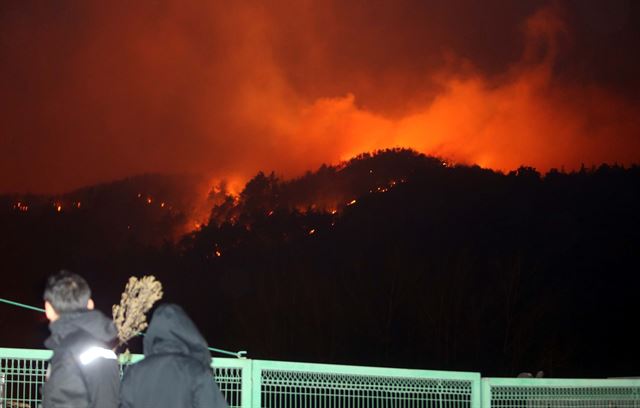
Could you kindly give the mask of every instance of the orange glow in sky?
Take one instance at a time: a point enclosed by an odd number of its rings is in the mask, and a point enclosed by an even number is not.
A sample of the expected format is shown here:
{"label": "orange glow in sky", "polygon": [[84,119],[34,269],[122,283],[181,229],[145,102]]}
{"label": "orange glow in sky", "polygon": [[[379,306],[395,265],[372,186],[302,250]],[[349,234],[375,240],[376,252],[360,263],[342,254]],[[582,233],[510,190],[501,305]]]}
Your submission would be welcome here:
{"label": "orange glow in sky", "polygon": [[[157,4],[100,5],[70,6],[62,13],[53,5],[34,14],[27,9],[5,18],[0,26],[7,73],[0,80],[5,97],[0,102],[0,192],[28,192],[59,193],[86,185],[147,173],[202,173],[236,195],[247,180],[261,170],[288,178],[377,149],[405,147],[453,161],[509,171],[525,164],[546,171],[553,167],[569,170],[605,162],[629,165],[640,162],[640,107],[633,93],[637,53],[617,51],[634,45],[612,40],[614,32],[632,36],[633,25],[622,15],[601,29],[580,21],[577,6],[541,6],[536,1],[505,2],[452,0],[461,7],[440,7],[438,2],[409,0],[368,4],[307,0],[294,3],[276,0],[268,8],[254,0],[221,5],[216,2],[168,0]],[[616,50],[603,58],[599,68],[588,58],[592,43],[584,39],[602,33],[602,50]],[[492,12],[474,14],[475,6]],[[610,85],[624,80],[625,87]]]}

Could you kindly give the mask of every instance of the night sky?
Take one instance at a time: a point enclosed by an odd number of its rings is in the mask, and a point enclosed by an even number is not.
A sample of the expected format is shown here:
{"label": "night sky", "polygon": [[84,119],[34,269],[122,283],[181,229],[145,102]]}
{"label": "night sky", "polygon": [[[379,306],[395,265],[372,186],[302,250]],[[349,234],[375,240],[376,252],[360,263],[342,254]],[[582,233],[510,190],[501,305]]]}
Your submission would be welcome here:
{"label": "night sky", "polygon": [[259,170],[274,170],[285,177],[297,176],[324,163],[336,163],[361,152],[388,147],[408,147],[459,162],[506,171],[529,164],[544,172],[554,167],[570,170],[604,162],[628,165],[640,161],[640,2],[588,0],[562,1],[432,0],[358,1],[329,0],[216,2],[212,1],[170,0],[136,2],[26,1],[3,2],[0,16],[0,192],[59,193],[87,185],[144,173],[202,173],[240,185]]}

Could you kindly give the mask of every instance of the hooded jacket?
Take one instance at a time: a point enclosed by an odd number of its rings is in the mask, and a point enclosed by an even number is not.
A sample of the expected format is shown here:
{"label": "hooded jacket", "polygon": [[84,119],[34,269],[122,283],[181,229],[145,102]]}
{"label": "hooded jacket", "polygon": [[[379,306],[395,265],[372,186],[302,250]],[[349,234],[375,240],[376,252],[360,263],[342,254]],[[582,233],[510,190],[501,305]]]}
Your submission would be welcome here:
{"label": "hooded jacket", "polygon": [[43,390],[43,408],[114,408],[118,407],[120,377],[119,368],[115,353],[108,348],[108,344],[116,338],[116,330],[112,321],[99,311],[95,310],[64,314],[50,324],[51,335],[45,342],[45,346],[54,351]]}
{"label": "hooded jacket", "polygon": [[156,308],[143,341],[145,359],[126,369],[121,386],[121,408],[204,408],[227,408],[227,403],[214,380],[210,365],[211,359],[206,342],[192,321],[178,305],[164,304]]}

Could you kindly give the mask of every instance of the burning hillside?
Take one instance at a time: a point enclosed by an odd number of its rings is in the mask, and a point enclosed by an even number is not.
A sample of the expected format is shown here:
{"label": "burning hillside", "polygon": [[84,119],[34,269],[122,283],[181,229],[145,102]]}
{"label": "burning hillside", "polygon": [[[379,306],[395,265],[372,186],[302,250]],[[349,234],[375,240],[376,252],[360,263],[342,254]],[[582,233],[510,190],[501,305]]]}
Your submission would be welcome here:
{"label": "burning hillside", "polygon": [[42,222],[77,231],[84,235],[96,234],[104,245],[134,241],[154,245],[180,238],[183,234],[198,230],[209,223],[217,224],[242,222],[248,225],[256,215],[270,216],[283,211],[327,213],[335,217],[345,208],[355,204],[360,197],[370,194],[382,194],[407,181],[415,172],[446,167],[446,162],[404,148],[362,154],[338,165],[323,165],[314,172],[307,172],[304,176],[289,180],[279,178],[273,173],[267,175],[260,172],[235,194],[226,181],[212,181],[200,176],[168,176],[154,175],[135,177],[116,182],[88,187],[60,195],[6,195],[2,197],[5,216],[21,225]]}

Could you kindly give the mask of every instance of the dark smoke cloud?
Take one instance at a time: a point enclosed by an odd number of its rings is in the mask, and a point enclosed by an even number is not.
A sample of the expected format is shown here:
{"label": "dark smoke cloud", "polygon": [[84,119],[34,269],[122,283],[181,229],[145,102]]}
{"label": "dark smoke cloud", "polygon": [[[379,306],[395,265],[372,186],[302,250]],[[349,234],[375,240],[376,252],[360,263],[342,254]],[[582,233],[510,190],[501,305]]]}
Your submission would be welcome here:
{"label": "dark smoke cloud", "polygon": [[294,2],[227,2],[169,0],[138,2],[12,2],[0,10],[0,191],[58,192],[89,184],[144,173],[203,172],[238,184],[261,168],[292,177],[323,162],[333,163],[363,151],[392,146],[413,147],[424,152],[506,170],[524,164],[545,168],[616,161],[627,164],[640,160],[638,112],[639,8],[634,1],[505,2],[494,0],[348,2],[305,0]]}

